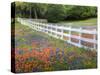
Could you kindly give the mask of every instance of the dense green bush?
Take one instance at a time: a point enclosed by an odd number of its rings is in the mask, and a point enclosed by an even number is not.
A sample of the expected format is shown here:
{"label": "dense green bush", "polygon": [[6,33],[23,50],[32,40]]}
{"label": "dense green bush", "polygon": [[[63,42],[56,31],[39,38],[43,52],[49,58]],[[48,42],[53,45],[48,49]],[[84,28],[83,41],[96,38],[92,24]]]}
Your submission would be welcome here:
{"label": "dense green bush", "polygon": [[76,6],[67,11],[68,15],[67,13],[66,19],[84,19],[94,17],[98,16],[97,15],[96,11],[97,13],[97,11],[95,7],[90,7],[86,6],[82,7],[84,6]]}
{"label": "dense green bush", "polygon": [[65,16],[66,11],[65,13],[64,8],[62,5],[50,5],[48,8],[46,15],[46,19],[47,17],[48,21],[53,22],[58,22],[64,20],[64,19],[66,15]]}

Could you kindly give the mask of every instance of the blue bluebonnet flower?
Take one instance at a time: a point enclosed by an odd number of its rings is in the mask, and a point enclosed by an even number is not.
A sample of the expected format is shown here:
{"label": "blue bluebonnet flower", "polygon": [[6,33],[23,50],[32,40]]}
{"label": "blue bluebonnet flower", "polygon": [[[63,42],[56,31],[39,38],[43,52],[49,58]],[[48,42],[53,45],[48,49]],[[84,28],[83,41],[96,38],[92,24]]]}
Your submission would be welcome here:
{"label": "blue bluebonnet flower", "polygon": [[19,54],[24,54],[24,51],[23,50],[19,50]]}
{"label": "blue bluebonnet flower", "polygon": [[65,54],[63,49],[62,52],[62,57],[64,61],[68,61],[65,59],[67,59]]}
{"label": "blue bluebonnet flower", "polygon": [[65,53],[64,55],[64,50],[62,50],[62,57],[64,57]]}
{"label": "blue bluebonnet flower", "polygon": [[37,68],[33,68],[32,71],[34,72],[36,72],[41,71]]}
{"label": "blue bluebonnet flower", "polygon": [[56,59],[59,60],[60,59],[59,56],[60,49],[58,47],[56,50]]}
{"label": "blue bluebonnet flower", "polygon": [[56,50],[56,54],[59,53],[60,49],[58,47]]}
{"label": "blue bluebonnet flower", "polygon": [[51,62],[51,59],[54,55],[53,50],[50,50],[50,55],[49,59]]}
{"label": "blue bluebonnet flower", "polygon": [[34,58],[33,57],[29,57],[26,61],[30,62],[34,60]]}

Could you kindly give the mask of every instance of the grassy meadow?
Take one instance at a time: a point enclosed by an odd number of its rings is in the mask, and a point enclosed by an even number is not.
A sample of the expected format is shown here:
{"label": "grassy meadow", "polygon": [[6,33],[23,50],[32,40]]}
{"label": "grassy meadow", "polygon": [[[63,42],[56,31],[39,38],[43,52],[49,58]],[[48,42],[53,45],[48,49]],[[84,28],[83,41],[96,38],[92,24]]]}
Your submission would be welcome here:
{"label": "grassy meadow", "polygon": [[27,26],[23,25],[22,25],[16,21],[15,24],[15,55],[15,61],[16,71],[17,73],[30,72],[35,72],[50,71],[67,70],[83,69],[96,68],[97,66],[97,55],[96,51],[92,51],[87,49],[87,50],[83,48],[79,48],[71,45],[66,42],[59,40],[49,36],[44,33],[33,30]]}

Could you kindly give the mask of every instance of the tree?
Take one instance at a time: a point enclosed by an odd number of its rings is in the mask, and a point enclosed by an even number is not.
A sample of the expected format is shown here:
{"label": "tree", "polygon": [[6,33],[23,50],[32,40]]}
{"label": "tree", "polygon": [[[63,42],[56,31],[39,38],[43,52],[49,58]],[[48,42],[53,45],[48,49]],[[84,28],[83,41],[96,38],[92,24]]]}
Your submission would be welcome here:
{"label": "tree", "polygon": [[[46,19],[50,22],[57,22],[67,20],[75,20],[84,19],[92,17],[96,17],[97,15],[97,9],[96,7],[84,6],[80,6],[66,5],[54,4],[50,4],[36,3],[19,2],[17,2],[15,3],[16,7],[16,11],[15,14],[16,12],[16,17],[28,18],[41,19]],[[13,5],[12,6],[13,8]]]}
{"label": "tree", "polygon": [[96,14],[96,8],[95,7],[83,6],[75,6],[71,8],[67,11],[67,14],[66,19],[72,19],[70,20],[79,19],[83,19],[91,17],[96,17],[97,12]]}
{"label": "tree", "polygon": [[63,5],[55,5],[51,4],[50,6],[49,4],[48,10],[46,14],[46,18],[47,18],[49,22],[56,22],[64,20],[65,15],[65,11]]}

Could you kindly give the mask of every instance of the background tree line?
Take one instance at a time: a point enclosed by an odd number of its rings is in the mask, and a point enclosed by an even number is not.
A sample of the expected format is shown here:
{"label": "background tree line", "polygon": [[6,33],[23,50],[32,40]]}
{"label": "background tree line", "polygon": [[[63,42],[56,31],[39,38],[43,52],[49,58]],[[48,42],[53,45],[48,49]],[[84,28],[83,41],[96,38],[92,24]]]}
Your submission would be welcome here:
{"label": "background tree line", "polygon": [[[19,2],[15,2],[15,13],[16,15],[14,16],[18,17],[27,18],[44,19],[47,19],[49,23],[50,22],[56,22],[70,20],[76,20],[85,19],[93,17],[97,17],[97,8],[92,6],[82,6],[68,5],[53,4],[34,3]],[[12,8],[14,8],[14,5],[12,5]]]}

